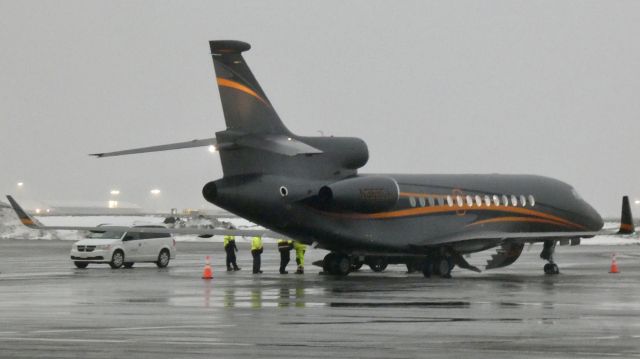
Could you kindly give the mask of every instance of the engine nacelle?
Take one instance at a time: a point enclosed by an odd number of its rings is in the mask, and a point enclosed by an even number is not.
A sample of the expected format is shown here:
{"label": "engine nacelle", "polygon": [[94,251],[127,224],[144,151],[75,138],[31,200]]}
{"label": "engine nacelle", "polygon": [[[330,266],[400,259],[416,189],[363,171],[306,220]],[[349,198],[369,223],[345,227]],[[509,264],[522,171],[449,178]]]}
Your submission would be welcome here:
{"label": "engine nacelle", "polygon": [[319,191],[319,199],[323,204],[341,209],[364,213],[370,213],[384,211],[390,209],[398,203],[400,195],[398,183],[393,178],[381,176],[365,176],[347,179],[322,187]]}

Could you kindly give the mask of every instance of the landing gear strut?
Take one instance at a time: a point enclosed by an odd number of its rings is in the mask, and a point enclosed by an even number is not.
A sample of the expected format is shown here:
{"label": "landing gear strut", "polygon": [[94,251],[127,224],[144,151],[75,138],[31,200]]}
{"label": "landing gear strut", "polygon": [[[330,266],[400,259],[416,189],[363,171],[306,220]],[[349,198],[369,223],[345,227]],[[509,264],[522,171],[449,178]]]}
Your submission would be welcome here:
{"label": "landing gear strut", "polygon": [[545,240],[544,243],[543,249],[540,255],[541,258],[548,261],[544,266],[544,273],[548,275],[555,275],[559,274],[559,270],[558,265],[554,263],[553,258],[557,241],[555,240]]}

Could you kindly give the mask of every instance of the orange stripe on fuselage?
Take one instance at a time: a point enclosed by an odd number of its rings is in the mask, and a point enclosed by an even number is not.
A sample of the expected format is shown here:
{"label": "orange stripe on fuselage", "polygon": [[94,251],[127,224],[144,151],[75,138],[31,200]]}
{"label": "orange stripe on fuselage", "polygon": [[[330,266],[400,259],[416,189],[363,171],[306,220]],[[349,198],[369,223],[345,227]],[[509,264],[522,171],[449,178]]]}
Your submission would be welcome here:
{"label": "orange stripe on fuselage", "polygon": [[543,218],[577,228],[586,229],[585,227],[557,216],[533,210],[523,208],[504,206],[470,206],[466,205],[460,206],[442,206],[420,207],[399,210],[387,212],[382,212],[369,214],[353,213],[332,213],[330,214],[340,217],[354,219],[386,219],[441,213],[464,211],[497,211]]}
{"label": "orange stripe on fuselage", "polygon": [[217,79],[217,83],[219,86],[231,88],[241,91],[254,97],[263,103],[268,105],[267,101],[260,96],[254,91],[248,87],[234,81],[218,77]]}
{"label": "orange stripe on fuselage", "polygon": [[544,219],[540,218],[524,217],[499,217],[483,220],[477,221],[467,225],[466,227],[490,223],[513,222],[524,222],[543,223],[556,225],[573,228],[575,227],[582,228],[584,227],[573,224],[570,225],[551,220]]}

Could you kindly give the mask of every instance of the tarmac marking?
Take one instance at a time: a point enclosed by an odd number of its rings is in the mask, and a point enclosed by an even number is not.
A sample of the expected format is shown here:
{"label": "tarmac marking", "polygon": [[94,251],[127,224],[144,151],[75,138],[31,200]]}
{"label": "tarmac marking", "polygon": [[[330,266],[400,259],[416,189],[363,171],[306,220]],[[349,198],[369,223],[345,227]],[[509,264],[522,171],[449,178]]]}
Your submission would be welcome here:
{"label": "tarmac marking", "polygon": [[131,340],[121,340],[99,339],[87,339],[65,338],[39,338],[17,337],[0,337],[0,341],[32,341],[55,342],[83,342],[106,343],[122,343],[131,342]]}
{"label": "tarmac marking", "polygon": [[[91,331],[136,331],[147,330],[170,329],[212,329],[229,327],[233,327],[235,325],[224,325],[196,325],[174,326],[165,326],[143,327],[130,327],[124,328],[120,327],[108,328],[92,328]],[[31,331],[28,333],[62,333],[83,332],[88,329],[56,329],[54,330],[41,330]],[[15,332],[6,332],[9,333],[17,333]]]}

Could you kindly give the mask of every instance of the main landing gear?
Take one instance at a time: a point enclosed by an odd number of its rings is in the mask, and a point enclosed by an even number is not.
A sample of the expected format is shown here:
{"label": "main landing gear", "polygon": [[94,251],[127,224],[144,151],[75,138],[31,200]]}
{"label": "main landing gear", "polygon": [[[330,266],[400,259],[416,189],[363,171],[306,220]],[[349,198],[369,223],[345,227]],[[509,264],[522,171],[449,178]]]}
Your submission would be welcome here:
{"label": "main landing gear", "polygon": [[553,258],[557,241],[555,240],[545,240],[544,243],[543,249],[539,257],[549,262],[544,265],[544,273],[548,275],[555,275],[559,274],[559,270],[558,265],[554,263]]}
{"label": "main landing gear", "polygon": [[325,256],[323,262],[323,268],[324,272],[331,275],[344,276],[348,275],[352,268],[351,258],[344,254],[333,252],[331,252]]}
{"label": "main landing gear", "polygon": [[443,278],[451,278],[451,272],[454,267],[453,259],[450,256],[440,255],[437,256],[431,256],[426,258],[423,264],[422,271],[425,278],[429,278],[432,276],[439,276]]}

